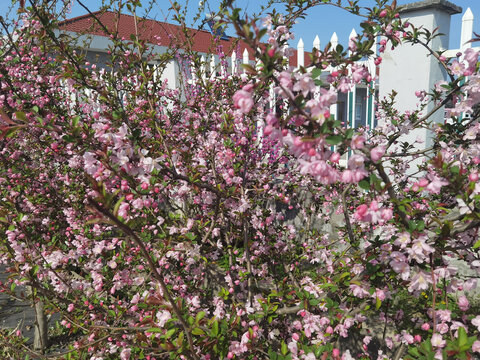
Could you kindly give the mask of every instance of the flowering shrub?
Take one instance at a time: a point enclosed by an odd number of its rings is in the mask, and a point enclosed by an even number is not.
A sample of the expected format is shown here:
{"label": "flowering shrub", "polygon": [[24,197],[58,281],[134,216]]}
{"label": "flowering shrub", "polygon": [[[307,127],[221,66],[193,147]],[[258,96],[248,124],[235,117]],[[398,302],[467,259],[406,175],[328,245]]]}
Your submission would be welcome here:
{"label": "flowering shrub", "polygon": [[[177,90],[155,80],[148,62],[154,57],[148,44],[135,33],[128,42],[105,30],[112,40],[111,56],[104,68],[88,62],[74,41],[58,31],[58,16],[51,5],[33,2],[23,10],[14,30],[0,41],[0,100],[0,195],[0,260],[11,274],[2,291],[13,292],[18,284],[31,286],[34,301],[44,301],[46,312],[60,314],[58,325],[69,342],[58,352],[42,349],[59,358],[124,359],[264,359],[471,359],[480,350],[478,309],[465,292],[476,287],[476,279],[463,279],[454,264],[462,261],[477,273],[480,267],[478,233],[480,188],[478,168],[480,161],[478,110],[480,95],[477,52],[469,49],[452,61],[433,51],[450,76],[434,89],[418,89],[419,110],[405,114],[395,109],[394,97],[379,100],[376,129],[350,129],[329,114],[339,92],[349,92],[355,84],[371,82],[376,76],[355,61],[370,55],[379,65],[384,48],[412,41],[428,48],[433,34],[401,21],[393,4],[378,0],[377,7],[367,11],[362,33],[347,47],[314,49],[309,69],[288,67],[290,26],[311,7],[328,1],[285,1],[285,15],[272,11],[260,27],[258,18],[241,18],[239,10],[226,0],[218,14],[255,53],[256,65],[245,65],[242,73],[206,79],[200,72]],[[41,357],[38,351],[27,347],[20,333],[4,332],[0,338],[7,356]],[[433,147],[420,151],[401,137],[419,127],[432,129]],[[433,101],[437,112],[448,102],[448,120],[441,124],[432,123],[422,111]],[[195,68],[199,57],[186,49],[182,56]],[[127,1],[120,10],[134,12],[139,2]],[[355,14],[366,11],[353,4],[341,6]],[[180,55],[172,48],[161,58],[168,60]],[[319,75],[329,66],[335,67],[326,80]],[[379,54],[370,50],[381,34]],[[172,4],[179,22],[184,20],[177,4]]]}

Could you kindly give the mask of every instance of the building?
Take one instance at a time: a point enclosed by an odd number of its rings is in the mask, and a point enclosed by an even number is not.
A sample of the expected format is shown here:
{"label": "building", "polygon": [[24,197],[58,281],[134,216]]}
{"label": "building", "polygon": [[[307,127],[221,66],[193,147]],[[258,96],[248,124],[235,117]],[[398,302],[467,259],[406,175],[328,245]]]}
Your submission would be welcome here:
{"label": "building", "polygon": [[[78,36],[78,41],[87,52],[87,60],[100,66],[107,63],[108,49],[113,43],[93,18],[97,17],[108,30],[117,33],[118,38],[127,40],[138,31],[139,38],[153,45],[152,50],[158,54],[166,52],[168,48],[178,47],[177,57],[169,62],[159,77],[166,80],[171,88],[180,87],[180,73],[185,73],[186,62],[181,59],[186,47],[198,53],[202,60],[204,76],[214,76],[222,70],[230,73],[242,71],[239,66],[242,62],[255,64],[254,53],[245,43],[237,39],[208,31],[189,28],[184,32],[180,26],[149,19],[139,19],[137,25],[133,16],[111,12],[97,12],[69,19],[60,24],[60,29],[74,36]],[[371,73],[377,75],[376,79],[369,84],[359,84],[347,93],[339,93],[337,105],[332,106],[331,113],[350,127],[367,126],[371,128],[376,126],[375,111],[375,97],[384,98],[394,89],[398,92],[397,103],[399,110],[404,111],[414,110],[418,101],[413,94],[416,90],[430,90],[436,82],[446,78],[446,74],[426,51],[418,46],[407,44],[385,52],[380,67],[375,66],[373,59],[365,59],[360,61]],[[473,15],[470,9],[465,12],[462,23],[461,45],[458,49],[448,50],[451,15],[462,12],[461,8],[446,0],[423,0],[403,6],[399,10],[400,16],[416,25],[432,31],[436,28],[445,35],[437,38],[432,44],[434,50],[443,51],[446,56],[455,57],[457,52],[472,45],[467,41],[473,38]],[[305,51],[304,43],[301,38],[289,61],[290,66],[309,66],[311,62],[310,53]],[[220,46],[227,59],[221,64],[217,54]],[[330,41],[333,47],[338,43],[338,37],[334,32]],[[443,113],[439,112],[434,119],[438,122],[444,121]],[[320,49],[320,42],[317,36],[313,43],[313,48]],[[425,131],[415,135],[427,138],[426,147],[430,136]],[[325,77],[334,69],[328,67],[321,76]],[[350,38],[356,36],[355,29],[351,31]],[[372,50],[376,51],[376,44]],[[151,66],[155,66],[154,59]]]}

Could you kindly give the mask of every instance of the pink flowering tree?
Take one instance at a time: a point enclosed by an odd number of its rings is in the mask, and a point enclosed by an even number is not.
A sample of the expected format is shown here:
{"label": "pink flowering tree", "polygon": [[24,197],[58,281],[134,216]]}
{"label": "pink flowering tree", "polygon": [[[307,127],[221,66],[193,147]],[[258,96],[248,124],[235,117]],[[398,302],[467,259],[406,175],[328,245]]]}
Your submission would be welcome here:
{"label": "pink flowering tree", "polygon": [[[366,56],[374,57],[377,65],[385,47],[411,42],[428,49],[433,34],[400,21],[394,4],[379,0],[373,9],[362,9],[353,2],[337,5],[364,17],[363,31],[344,48],[314,49],[310,68],[288,66],[290,28],[309,8],[329,1],[284,1],[285,15],[273,10],[262,17],[241,17],[241,11],[226,0],[218,13],[223,23],[231,24],[240,39],[255,51],[256,65],[245,65],[242,72],[207,79],[198,55],[190,51],[189,39],[161,55],[159,69],[153,69],[147,64],[158,56],[138,32],[130,40],[118,39],[115,29],[107,29],[94,14],[92,16],[112,42],[109,59],[104,68],[88,62],[75,40],[57,31],[70,2],[55,5],[31,1],[20,5],[20,16],[11,28],[3,20],[6,35],[0,40],[0,261],[11,275],[1,290],[18,296],[17,286],[30,286],[30,294],[24,296],[58,317],[56,328],[66,340],[60,347],[53,336],[38,348],[32,348],[20,331],[2,330],[0,340],[4,356],[84,359],[470,359],[480,351],[478,306],[467,293],[476,286],[476,279],[463,278],[454,264],[462,261],[474,271],[479,269],[479,97],[478,55],[473,49],[450,61],[432,51],[450,78],[435,88],[417,92],[421,100],[418,111],[403,114],[395,108],[395,98],[379,99],[376,129],[350,129],[329,113],[339,94],[376,77],[356,61]],[[189,63],[181,88],[171,89],[166,82],[155,81],[154,70],[161,70],[163,64],[176,57]],[[435,136],[432,147],[421,151],[403,142],[401,135],[427,126]],[[431,123],[431,114],[422,115],[427,103],[435,102],[434,113],[448,104],[447,119],[441,124]],[[139,1],[127,1],[116,7],[135,16]],[[182,9],[175,2],[171,10],[186,31]],[[324,80],[321,71],[333,65],[336,69]],[[370,50],[381,35],[379,53]],[[219,52],[225,66],[226,54]]]}

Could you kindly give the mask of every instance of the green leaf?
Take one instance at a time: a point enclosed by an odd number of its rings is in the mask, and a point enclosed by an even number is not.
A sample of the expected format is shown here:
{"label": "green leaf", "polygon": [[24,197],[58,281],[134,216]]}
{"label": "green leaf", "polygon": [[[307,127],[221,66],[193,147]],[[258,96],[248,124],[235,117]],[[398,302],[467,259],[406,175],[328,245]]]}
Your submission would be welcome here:
{"label": "green leaf", "polygon": [[288,348],[285,342],[283,341],[282,340],[281,348],[281,352],[284,356],[285,355],[288,353]]}
{"label": "green leaf", "polygon": [[181,331],[178,336],[178,337],[176,341],[178,347],[181,347],[183,343],[184,337],[184,333],[185,332]]}
{"label": "green leaf", "polygon": [[121,197],[116,203],[113,210],[113,214],[116,216],[117,216],[119,208],[125,198],[126,197]]}
{"label": "green leaf", "polygon": [[480,247],[480,238],[479,241],[478,239],[474,245],[473,244],[473,249],[476,249]]}
{"label": "green leaf", "polygon": [[420,354],[417,348],[413,348],[409,349],[408,353],[413,356],[418,357],[420,357]]}
{"label": "green leaf", "polygon": [[75,137],[67,134],[68,135],[64,135],[62,138],[62,140],[64,140],[66,142],[75,142],[76,138],[75,140]]}
{"label": "green leaf", "polygon": [[25,122],[27,119],[25,113],[21,111],[17,111],[16,113],[15,111],[15,115],[18,120]]}
{"label": "green leaf", "polygon": [[244,64],[240,65],[246,73],[251,74],[256,74],[256,71],[254,67],[248,64]]}
{"label": "green leaf", "polygon": [[175,333],[176,329],[174,328],[170,329],[169,329],[165,335],[164,335],[166,339],[170,338]]}
{"label": "green leaf", "polygon": [[112,112],[113,119],[117,120],[122,118],[123,113],[120,111],[116,110]]}
{"label": "green leaf", "polygon": [[197,327],[193,329],[192,332],[193,335],[205,335],[205,332],[200,328]]}
{"label": "green leaf", "polygon": [[416,221],[408,221],[409,229],[410,233],[411,232],[415,230],[417,226],[415,222]]}
{"label": "green leaf", "polygon": [[314,79],[320,77],[322,73],[322,69],[316,68],[314,70],[313,68],[311,75],[312,73],[312,78]]}
{"label": "green leaf", "polygon": [[278,358],[278,354],[273,351],[274,350],[269,350],[268,357],[271,360],[277,360]]}
{"label": "green leaf", "polygon": [[196,324],[198,324],[200,320],[201,320],[205,317],[205,313],[204,311],[200,311],[200,312],[196,314],[195,321]]}
{"label": "green leaf", "polygon": [[141,134],[141,129],[138,128],[132,131],[132,138],[135,140],[139,139]]}
{"label": "green leaf", "polygon": [[345,134],[345,136],[347,139],[351,139],[353,137],[354,133],[354,129],[350,129],[352,128],[348,129],[347,130]]}
{"label": "green leaf", "polygon": [[185,237],[188,239],[192,241],[195,240],[196,236],[196,235],[190,232],[186,234],[185,233]]}
{"label": "green leaf", "polygon": [[466,332],[464,328],[463,327],[459,327],[458,330],[458,339],[459,345],[460,347],[466,345],[468,342],[468,337]]}
{"label": "green leaf", "polygon": [[342,136],[338,135],[329,135],[325,140],[328,144],[332,145],[336,145],[342,142],[343,139]]}
{"label": "green leaf", "polygon": [[416,227],[418,231],[423,231],[425,228],[425,224],[423,220],[421,220],[417,222],[417,226]]}
{"label": "green leaf", "polygon": [[210,334],[211,332],[211,336],[216,337],[218,336],[219,330],[219,325],[217,320],[215,320],[212,325],[212,328]]}
{"label": "green leaf", "polygon": [[368,181],[364,179],[365,180],[363,180],[358,183],[359,187],[365,190],[370,190],[370,185],[369,181]]}
{"label": "green leaf", "polygon": [[72,126],[75,127],[78,125],[80,118],[80,116],[76,116],[72,118]]}
{"label": "green leaf", "polygon": [[159,333],[163,332],[164,329],[163,328],[155,327],[151,327],[153,328],[149,328],[144,332],[153,333]]}

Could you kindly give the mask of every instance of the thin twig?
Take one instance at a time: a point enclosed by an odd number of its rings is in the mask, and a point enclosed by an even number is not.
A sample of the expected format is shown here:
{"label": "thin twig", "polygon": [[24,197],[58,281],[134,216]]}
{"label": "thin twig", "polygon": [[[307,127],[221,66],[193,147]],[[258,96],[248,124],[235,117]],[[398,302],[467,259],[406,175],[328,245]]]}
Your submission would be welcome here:
{"label": "thin twig", "polygon": [[346,197],[345,199],[346,193],[349,189],[350,189],[351,185],[348,185],[342,193],[342,206],[347,230],[349,237],[350,243],[351,245],[355,244],[355,239],[351,224],[349,215],[347,210]]}
{"label": "thin twig", "polygon": [[123,223],[108,210],[90,198],[88,198],[89,204],[106,217],[113,221],[116,225],[118,227],[128,235],[141,250],[155,278],[159,283],[165,297],[170,304],[173,310],[177,316],[185,332],[189,344],[190,352],[186,354],[195,360],[199,360],[199,359],[195,352],[193,340],[190,331],[189,327],[183,317],[181,312],[176,303],[173,297],[170,293],[162,276],[159,272],[143,242],[142,241],[129,226]]}

